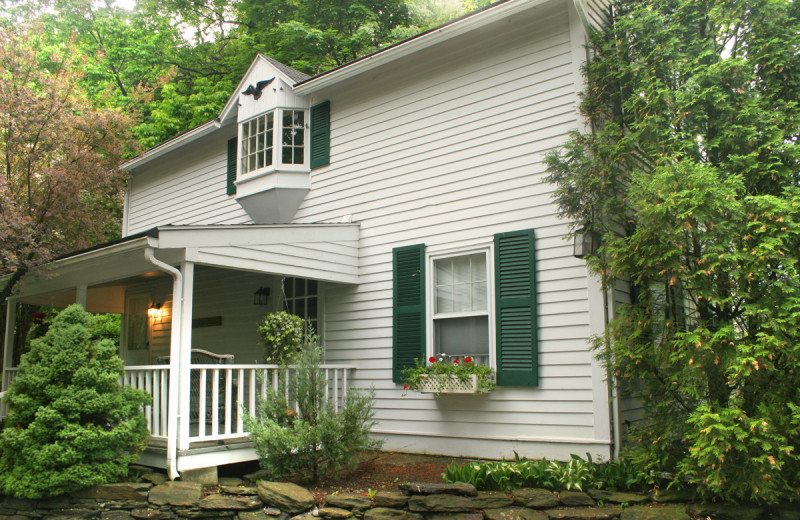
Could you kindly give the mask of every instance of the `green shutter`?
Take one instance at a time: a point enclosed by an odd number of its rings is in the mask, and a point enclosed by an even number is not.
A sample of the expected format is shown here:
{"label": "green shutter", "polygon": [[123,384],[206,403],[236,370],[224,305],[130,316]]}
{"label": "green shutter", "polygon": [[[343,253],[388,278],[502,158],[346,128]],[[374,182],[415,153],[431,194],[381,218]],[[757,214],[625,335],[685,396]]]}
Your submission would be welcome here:
{"label": "green shutter", "polygon": [[228,195],[232,195],[236,193],[236,185],[235,185],[237,170],[237,138],[233,138],[228,141],[227,152],[227,186],[226,191]]}
{"label": "green shutter", "polygon": [[312,107],[310,115],[311,123],[311,138],[310,163],[311,168],[327,165],[330,161],[330,104],[328,100]]}
{"label": "green shutter", "polygon": [[504,386],[538,386],[538,352],[535,265],[535,239],[533,230],[495,234],[496,347],[497,351],[497,384]]}
{"label": "green shutter", "polygon": [[402,383],[402,369],[415,366],[415,359],[424,360],[426,346],[425,276],[425,248],[424,244],[393,248],[393,382]]}

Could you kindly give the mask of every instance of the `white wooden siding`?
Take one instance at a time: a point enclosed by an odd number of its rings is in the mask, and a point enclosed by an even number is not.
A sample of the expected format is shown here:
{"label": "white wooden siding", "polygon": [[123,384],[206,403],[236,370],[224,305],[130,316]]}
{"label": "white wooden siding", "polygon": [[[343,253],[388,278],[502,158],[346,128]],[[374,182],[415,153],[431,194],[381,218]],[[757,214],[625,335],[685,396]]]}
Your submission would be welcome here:
{"label": "white wooden siding", "polygon": [[233,224],[252,223],[234,197],[226,195],[227,139],[235,136],[235,124],[220,130],[215,138],[205,138],[186,146],[180,157],[160,162],[152,162],[146,171],[137,172],[129,179],[128,234],[134,234],[159,225],[176,224],[194,225],[211,224]]}
{"label": "white wooden siding", "polygon": [[[572,244],[563,239],[569,226],[559,218],[551,197],[554,187],[545,183],[544,156],[564,141],[568,132],[579,126],[570,21],[565,10],[549,11],[535,23],[512,24],[502,33],[486,34],[476,41],[460,42],[464,48],[439,56],[419,71],[403,69],[377,76],[368,84],[354,84],[330,94],[332,113],[331,166],[312,172],[312,190],[297,213],[296,222],[317,222],[350,214],[361,226],[361,283],[356,287],[332,286],[327,293],[326,333],[327,361],[357,363],[356,384],[375,388],[377,430],[387,438],[387,446],[422,451],[426,448],[404,444],[419,435],[449,437],[453,441],[439,446],[440,452],[471,456],[476,445],[489,442],[492,456],[513,456],[512,449],[529,456],[591,452],[608,457],[606,425],[598,425],[596,394],[595,364],[587,345],[590,329],[585,263],[572,257]],[[433,398],[409,391],[391,381],[392,333],[392,247],[425,242],[428,252],[489,245],[495,233],[535,227],[537,239],[540,357],[540,388],[500,388],[487,396]],[[542,442],[570,438],[571,445],[544,448]]]}

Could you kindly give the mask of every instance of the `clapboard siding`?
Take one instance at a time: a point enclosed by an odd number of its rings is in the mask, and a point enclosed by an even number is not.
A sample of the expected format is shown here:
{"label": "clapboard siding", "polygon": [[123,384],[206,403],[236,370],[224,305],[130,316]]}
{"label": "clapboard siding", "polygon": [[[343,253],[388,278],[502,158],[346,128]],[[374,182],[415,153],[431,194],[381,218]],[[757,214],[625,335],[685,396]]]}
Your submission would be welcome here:
{"label": "clapboard siding", "polygon": [[[361,227],[360,256],[360,283],[357,287],[331,286],[326,299],[326,334],[327,360],[357,363],[356,385],[376,388],[376,431],[452,435],[465,433],[486,438],[530,437],[535,438],[565,437],[599,441],[595,426],[593,359],[586,342],[590,334],[585,263],[571,257],[571,244],[563,240],[568,230],[552,201],[553,186],[545,183],[544,155],[560,145],[578,125],[568,14],[548,16],[525,33],[515,32],[482,42],[481,52],[453,55],[446,67],[408,77],[398,86],[393,75],[368,87],[356,85],[339,97],[332,97],[331,166],[312,172],[312,191],[298,210],[295,222],[314,222],[349,214]],[[405,390],[391,382],[392,247],[425,242],[428,252],[487,246],[495,233],[535,227],[537,236],[540,355],[540,385],[537,389],[500,388],[487,396],[439,399]]]}
{"label": "clapboard siding", "polygon": [[[227,140],[215,135],[186,146],[186,150],[177,158],[163,161],[145,171],[138,172],[129,180],[129,197],[126,234],[134,234],[159,225],[174,224],[230,224],[251,223],[250,219],[233,197],[226,194],[226,166]],[[231,138],[236,132],[231,125],[227,130]]]}

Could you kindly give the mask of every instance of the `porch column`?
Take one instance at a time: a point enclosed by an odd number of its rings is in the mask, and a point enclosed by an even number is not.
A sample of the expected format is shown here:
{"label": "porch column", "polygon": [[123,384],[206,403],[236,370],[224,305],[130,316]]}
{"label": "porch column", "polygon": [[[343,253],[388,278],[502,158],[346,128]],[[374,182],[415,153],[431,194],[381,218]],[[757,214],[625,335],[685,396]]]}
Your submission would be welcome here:
{"label": "porch column", "polygon": [[12,367],[14,349],[15,329],[17,310],[17,298],[7,298],[7,305],[6,325],[3,348],[3,372],[0,378],[1,391],[7,390],[7,384],[5,373],[7,369]]}
{"label": "porch column", "polygon": [[84,310],[86,310],[88,294],[88,285],[81,285],[76,288],[76,302],[82,306]]}
{"label": "porch column", "polygon": [[191,420],[190,407],[191,365],[192,327],[193,305],[193,285],[194,263],[185,261],[180,264],[183,278],[182,306],[180,320],[180,384],[178,401],[180,422],[179,427],[179,437],[178,450],[188,450],[189,446],[190,424]]}

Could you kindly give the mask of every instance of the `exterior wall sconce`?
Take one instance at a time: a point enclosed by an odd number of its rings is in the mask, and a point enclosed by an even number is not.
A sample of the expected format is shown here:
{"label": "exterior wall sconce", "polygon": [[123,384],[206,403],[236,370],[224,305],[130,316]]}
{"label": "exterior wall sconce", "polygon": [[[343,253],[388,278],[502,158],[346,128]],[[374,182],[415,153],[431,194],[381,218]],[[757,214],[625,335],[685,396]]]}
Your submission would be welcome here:
{"label": "exterior wall sconce", "polygon": [[599,249],[600,243],[600,238],[599,234],[586,228],[583,228],[574,233],[573,256],[580,259],[583,259],[589,256],[596,255]]}
{"label": "exterior wall sconce", "polygon": [[149,317],[153,319],[157,319],[161,318],[163,312],[162,305],[164,304],[151,304],[148,308],[147,313]]}
{"label": "exterior wall sconce", "polygon": [[253,305],[267,305],[268,301],[268,298],[270,294],[270,288],[266,286],[266,288],[262,286],[254,292]]}

